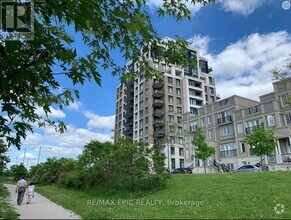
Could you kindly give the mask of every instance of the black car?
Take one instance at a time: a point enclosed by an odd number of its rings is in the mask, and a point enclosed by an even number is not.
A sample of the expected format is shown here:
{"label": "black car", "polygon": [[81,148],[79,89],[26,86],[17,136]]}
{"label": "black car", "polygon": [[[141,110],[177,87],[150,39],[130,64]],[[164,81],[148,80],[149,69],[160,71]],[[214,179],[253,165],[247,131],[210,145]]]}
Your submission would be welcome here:
{"label": "black car", "polygon": [[178,168],[174,169],[171,173],[176,174],[181,174],[192,173],[192,170],[189,168]]}

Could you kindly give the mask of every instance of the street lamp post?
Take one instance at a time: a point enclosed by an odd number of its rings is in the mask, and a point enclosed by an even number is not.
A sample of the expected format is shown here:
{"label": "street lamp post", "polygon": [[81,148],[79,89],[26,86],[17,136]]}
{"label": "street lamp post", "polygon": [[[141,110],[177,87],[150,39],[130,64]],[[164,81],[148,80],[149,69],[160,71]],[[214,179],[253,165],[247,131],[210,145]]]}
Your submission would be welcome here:
{"label": "street lamp post", "polygon": [[23,166],[25,162],[26,150],[26,146],[25,149],[23,159]]}
{"label": "street lamp post", "polygon": [[[37,164],[39,164],[41,152],[41,150],[43,146],[40,146],[39,149],[38,160]],[[53,149],[50,147],[48,147],[48,149]]]}

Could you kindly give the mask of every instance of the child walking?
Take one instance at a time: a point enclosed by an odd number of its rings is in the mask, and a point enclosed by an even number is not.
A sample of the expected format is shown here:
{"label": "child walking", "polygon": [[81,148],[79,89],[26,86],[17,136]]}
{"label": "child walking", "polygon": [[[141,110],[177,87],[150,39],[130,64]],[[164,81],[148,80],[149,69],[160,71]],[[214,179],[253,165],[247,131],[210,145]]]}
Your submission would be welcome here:
{"label": "child walking", "polygon": [[35,187],[33,182],[31,182],[27,188],[27,197],[28,195],[27,200],[27,204],[30,204],[31,200],[34,196],[34,191]]}

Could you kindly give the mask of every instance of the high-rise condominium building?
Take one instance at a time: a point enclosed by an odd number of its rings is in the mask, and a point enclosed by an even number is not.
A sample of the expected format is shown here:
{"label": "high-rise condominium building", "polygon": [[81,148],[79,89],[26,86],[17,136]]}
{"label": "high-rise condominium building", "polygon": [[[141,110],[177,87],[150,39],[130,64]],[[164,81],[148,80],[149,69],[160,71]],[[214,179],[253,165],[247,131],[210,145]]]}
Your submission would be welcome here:
{"label": "high-rise condominium building", "polygon": [[[215,102],[217,99],[214,75],[211,74],[212,69],[208,66],[208,61],[204,58],[200,56],[200,50],[189,45],[187,49],[187,56],[197,59],[197,64],[195,67],[190,65],[185,68],[182,68],[174,64],[167,65],[162,62],[158,62],[154,48],[150,49],[147,53],[141,55],[146,57],[150,65],[163,74],[163,83],[155,78],[149,79],[145,79],[143,72],[140,72],[138,77],[133,81],[118,86],[116,93],[116,109],[115,132],[115,137],[128,137],[138,142],[146,142],[155,147],[160,147],[166,158],[165,165],[170,171],[176,168],[184,167],[185,157],[183,119],[183,114],[189,112],[190,115],[196,115],[201,106]],[[137,62],[129,61],[126,66],[130,70],[138,71],[139,67]],[[166,37],[161,40],[161,47],[165,41],[174,40]]]}

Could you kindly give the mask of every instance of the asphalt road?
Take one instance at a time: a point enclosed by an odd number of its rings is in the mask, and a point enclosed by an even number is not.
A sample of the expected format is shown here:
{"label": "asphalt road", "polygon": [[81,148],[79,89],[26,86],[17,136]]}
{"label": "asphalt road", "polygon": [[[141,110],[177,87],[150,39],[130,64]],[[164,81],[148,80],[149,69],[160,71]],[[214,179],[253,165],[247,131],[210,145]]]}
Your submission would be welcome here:
{"label": "asphalt road", "polygon": [[54,203],[46,198],[35,192],[34,197],[31,202],[30,204],[26,204],[27,198],[27,196],[24,197],[23,202],[21,206],[17,205],[17,193],[15,193],[15,190],[16,186],[14,185],[8,184],[4,184],[5,187],[9,190],[10,194],[11,203],[16,209],[16,210],[20,215],[20,219],[81,219],[81,217],[70,211],[65,209],[62,207]]}

